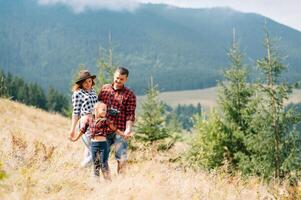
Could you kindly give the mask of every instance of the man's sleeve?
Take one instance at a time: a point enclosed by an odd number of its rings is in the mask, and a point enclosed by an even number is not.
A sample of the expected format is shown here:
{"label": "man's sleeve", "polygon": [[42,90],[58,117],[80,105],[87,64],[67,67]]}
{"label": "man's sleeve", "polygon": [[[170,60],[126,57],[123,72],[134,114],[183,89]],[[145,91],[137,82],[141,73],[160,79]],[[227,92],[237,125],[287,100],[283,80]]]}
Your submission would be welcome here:
{"label": "man's sleeve", "polygon": [[131,92],[131,93],[127,101],[126,110],[126,121],[130,121],[134,122],[135,120],[135,116],[136,102],[136,98],[135,94]]}
{"label": "man's sleeve", "polygon": [[103,88],[101,88],[98,95],[98,101],[102,101],[102,94]]}

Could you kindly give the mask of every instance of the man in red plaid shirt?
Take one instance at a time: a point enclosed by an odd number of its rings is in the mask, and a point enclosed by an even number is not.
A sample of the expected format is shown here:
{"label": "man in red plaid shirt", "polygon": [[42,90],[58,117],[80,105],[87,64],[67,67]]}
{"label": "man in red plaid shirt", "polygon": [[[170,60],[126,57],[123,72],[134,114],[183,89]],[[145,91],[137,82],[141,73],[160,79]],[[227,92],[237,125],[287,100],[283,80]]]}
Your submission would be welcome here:
{"label": "man in red plaid shirt", "polygon": [[[114,125],[118,129],[124,132],[125,135],[132,135],[132,129],[135,118],[136,100],[136,96],[133,91],[128,88],[124,86],[128,79],[129,72],[126,68],[118,67],[114,74],[114,80],[112,84],[107,84],[102,87],[100,91],[98,96],[98,100],[103,102],[108,106],[107,118],[112,121]],[[118,163],[117,170],[118,174],[124,172],[127,159],[127,155],[128,145],[127,141],[123,138],[116,134],[111,134],[107,137],[107,141],[109,145],[109,152],[111,145],[115,144],[115,157]]]}

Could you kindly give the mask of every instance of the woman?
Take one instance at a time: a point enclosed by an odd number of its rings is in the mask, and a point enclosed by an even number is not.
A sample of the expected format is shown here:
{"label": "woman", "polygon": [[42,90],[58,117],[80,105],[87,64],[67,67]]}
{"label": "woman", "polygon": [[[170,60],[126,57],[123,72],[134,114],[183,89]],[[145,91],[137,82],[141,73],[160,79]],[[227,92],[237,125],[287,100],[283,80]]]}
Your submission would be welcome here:
{"label": "woman", "polygon": [[[80,121],[79,126],[85,120],[84,119],[91,116],[93,111],[94,105],[98,100],[98,97],[96,93],[93,88],[95,84],[94,80],[96,77],[95,75],[91,75],[88,70],[82,70],[79,72],[79,76],[74,85],[72,89],[73,93],[72,98],[73,111],[72,116],[71,126],[69,134],[72,138],[75,134],[75,130],[77,122]],[[84,167],[91,163],[92,159],[91,148],[91,140],[89,130],[86,131],[88,132],[81,137],[86,147],[85,150],[84,158],[81,164]]]}

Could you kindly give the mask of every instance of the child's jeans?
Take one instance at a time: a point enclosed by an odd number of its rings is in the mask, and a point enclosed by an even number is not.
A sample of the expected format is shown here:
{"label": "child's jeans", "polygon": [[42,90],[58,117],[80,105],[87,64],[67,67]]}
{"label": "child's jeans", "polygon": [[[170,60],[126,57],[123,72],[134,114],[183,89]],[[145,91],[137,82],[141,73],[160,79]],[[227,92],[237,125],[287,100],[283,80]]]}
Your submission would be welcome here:
{"label": "child's jeans", "polygon": [[107,173],[109,172],[108,157],[108,145],[107,141],[92,141],[91,146],[93,163],[94,167],[94,172],[95,176],[99,176],[100,175],[99,172],[101,170],[103,174]]}

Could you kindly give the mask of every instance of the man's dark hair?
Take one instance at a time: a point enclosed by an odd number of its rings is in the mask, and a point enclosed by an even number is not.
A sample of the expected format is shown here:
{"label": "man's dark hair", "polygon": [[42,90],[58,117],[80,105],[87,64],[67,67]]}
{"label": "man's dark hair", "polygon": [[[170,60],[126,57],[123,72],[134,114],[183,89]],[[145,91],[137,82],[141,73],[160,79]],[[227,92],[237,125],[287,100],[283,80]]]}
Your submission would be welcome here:
{"label": "man's dark hair", "polygon": [[129,73],[128,69],[127,69],[123,67],[119,67],[114,71],[117,72],[117,71],[122,75],[126,75],[128,78]]}

